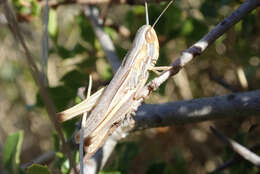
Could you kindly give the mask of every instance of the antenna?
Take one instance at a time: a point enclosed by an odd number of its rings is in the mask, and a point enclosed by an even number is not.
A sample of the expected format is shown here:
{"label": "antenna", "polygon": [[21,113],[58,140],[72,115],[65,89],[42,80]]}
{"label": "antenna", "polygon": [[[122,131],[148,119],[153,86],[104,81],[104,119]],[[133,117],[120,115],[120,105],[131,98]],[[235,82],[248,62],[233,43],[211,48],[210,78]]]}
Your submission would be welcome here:
{"label": "antenna", "polygon": [[145,5],[146,19],[146,25],[149,25],[149,21],[148,8],[147,1],[145,1]]}
{"label": "antenna", "polygon": [[154,27],[164,13],[173,2],[173,0],[171,0],[164,9],[158,17],[152,26],[153,29]]}

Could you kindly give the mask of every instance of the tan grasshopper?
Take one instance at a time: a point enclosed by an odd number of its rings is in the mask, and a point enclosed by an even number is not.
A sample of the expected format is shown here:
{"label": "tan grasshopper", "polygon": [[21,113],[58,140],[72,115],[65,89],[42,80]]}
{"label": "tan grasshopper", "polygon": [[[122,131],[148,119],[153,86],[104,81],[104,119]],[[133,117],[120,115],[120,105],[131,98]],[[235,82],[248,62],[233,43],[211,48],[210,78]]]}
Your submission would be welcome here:
{"label": "tan grasshopper", "polygon": [[[171,0],[152,26],[149,24],[147,4],[145,2],[146,12],[146,25],[144,25],[138,30],[134,40],[132,46],[125,56],[121,65],[108,86],[101,89],[87,99],[78,104],[73,107],[62,112],[58,113],[58,118],[61,122],[65,121],[85,112],[92,110],[86,121],[84,132],[85,144],[85,151],[88,157],[91,157],[104,143],[106,139],[114,130],[126,116],[130,115],[137,110],[136,101],[144,99],[140,92],[146,83],[149,75],[149,70],[156,70],[155,64],[159,56],[159,42],[155,31],[153,27],[157,22],[161,16],[173,1]],[[78,144],[80,135],[79,132],[76,136],[76,141]]]}

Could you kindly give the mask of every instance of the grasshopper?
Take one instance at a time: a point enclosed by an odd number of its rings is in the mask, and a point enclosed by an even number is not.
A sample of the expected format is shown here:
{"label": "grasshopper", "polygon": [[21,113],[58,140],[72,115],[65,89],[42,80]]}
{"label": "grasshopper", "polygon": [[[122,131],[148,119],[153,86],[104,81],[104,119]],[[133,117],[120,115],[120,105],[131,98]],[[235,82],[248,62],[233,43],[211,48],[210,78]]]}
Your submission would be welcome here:
{"label": "grasshopper", "polygon": [[[146,17],[146,25],[144,25],[138,30],[134,40],[132,46],[125,56],[121,65],[111,81],[107,87],[101,89],[85,100],[71,108],[57,114],[58,118],[61,122],[65,121],[85,112],[92,110],[86,121],[84,132],[85,151],[87,155],[87,158],[91,157],[104,143],[106,139],[122,121],[128,116],[134,114],[141,102],[135,102],[144,100],[142,94],[141,96],[142,89],[145,85],[149,76],[149,70],[156,70],[155,64],[159,56],[159,42],[155,30],[153,28],[159,19],[174,0],[171,0],[161,14],[159,16],[152,26],[149,23],[147,3],[145,1]],[[79,131],[75,138],[75,139],[78,144],[80,135]]]}

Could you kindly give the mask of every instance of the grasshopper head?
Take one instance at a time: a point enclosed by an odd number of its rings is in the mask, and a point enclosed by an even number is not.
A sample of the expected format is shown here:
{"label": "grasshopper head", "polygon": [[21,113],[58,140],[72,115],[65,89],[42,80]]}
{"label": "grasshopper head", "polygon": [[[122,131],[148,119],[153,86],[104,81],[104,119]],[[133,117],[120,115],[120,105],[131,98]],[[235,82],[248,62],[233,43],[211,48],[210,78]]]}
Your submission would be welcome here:
{"label": "grasshopper head", "polygon": [[149,49],[148,53],[149,55],[152,59],[152,66],[154,66],[159,56],[159,44],[156,32],[155,31],[152,26],[149,25],[149,26],[146,31],[145,34],[145,38],[147,45],[148,43]]}
{"label": "grasshopper head", "polygon": [[150,25],[145,34],[145,36],[146,42],[151,43],[158,42],[157,36],[155,31]]}

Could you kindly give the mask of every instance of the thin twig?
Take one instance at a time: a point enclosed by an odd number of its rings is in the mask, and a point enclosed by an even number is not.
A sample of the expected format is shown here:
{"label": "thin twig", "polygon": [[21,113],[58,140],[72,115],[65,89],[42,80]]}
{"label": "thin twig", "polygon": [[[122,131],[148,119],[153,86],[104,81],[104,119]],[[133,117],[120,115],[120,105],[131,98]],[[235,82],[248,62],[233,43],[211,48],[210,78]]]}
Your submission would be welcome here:
{"label": "thin twig", "polygon": [[[243,158],[237,154],[235,154],[233,158],[227,161],[223,164],[215,169],[215,170],[211,172],[209,172],[213,174],[214,173],[220,172],[225,169],[226,169],[231,166],[241,161],[242,161]],[[258,149],[260,148],[260,144],[257,144],[255,145],[250,148],[249,149],[253,151]]]}
{"label": "thin twig", "polygon": [[45,163],[55,158],[56,152],[54,151],[49,151],[47,152],[43,154],[42,154],[36,158],[27,163],[21,165],[22,170],[24,170],[24,171],[30,166],[33,164],[47,164]]}
{"label": "thin twig", "polygon": [[210,128],[214,135],[218,137],[221,141],[228,145],[231,149],[237,153],[242,157],[253,164],[259,167],[260,167],[260,157],[256,154],[240,144],[233,140],[223,135],[223,134],[213,127],[210,127]]}
{"label": "thin twig", "polygon": [[84,12],[85,16],[89,18],[92,25],[94,29],[94,31],[100,43],[102,48],[106,55],[106,57],[108,60],[112,68],[113,73],[115,74],[120,65],[120,62],[118,57],[115,52],[115,48],[113,43],[111,39],[108,34],[106,34],[102,26],[103,24],[103,22],[101,18],[99,18],[99,12],[97,8],[92,6],[84,6]]}
{"label": "thin twig", "polygon": [[[86,123],[86,119],[87,119],[88,112],[85,112],[83,115],[81,123],[80,136],[80,144],[79,148],[80,162],[80,174],[84,174],[84,168],[83,159],[84,151],[83,153],[84,147],[83,148],[84,144],[84,131]],[[90,74],[89,78],[89,82],[87,96],[86,98],[89,98],[91,94],[92,82],[92,77]]]}
{"label": "thin twig", "polygon": [[46,87],[48,83],[47,78],[47,70],[48,54],[49,49],[48,46],[48,31],[49,15],[49,6],[48,1],[50,0],[45,0],[46,3],[43,9],[43,28],[42,45],[42,77],[43,83],[44,83]]}
{"label": "thin twig", "polygon": [[237,86],[229,84],[227,81],[214,73],[210,70],[209,71],[209,76],[210,80],[213,80],[214,81],[226,89],[232,92],[238,92],[242,90]]}
{"label": "thin twig", "polygon": [[13,32],[15,38],[17,38],[20,43],[25,51],[26,59],[29,65],[30,70],[34,80],[38,86],[39,87],[39,91],[42,98],[46,107],[47,112],[49,117],[53,124],[62,142],[62,147],[64,151],[68,156],[71,165],[69,166],[74,167],[72,158],[70,154],[69,147],[66,143],[65,140],[61,127],[56,117],[55,107],[48,93],[42,80],[40,71],[39,71],[29,50],[21,33],[20,30],[18,23],[7,1],[8,0],[2,0],[4,8],[5,15],[7,19],[12,32]]}

